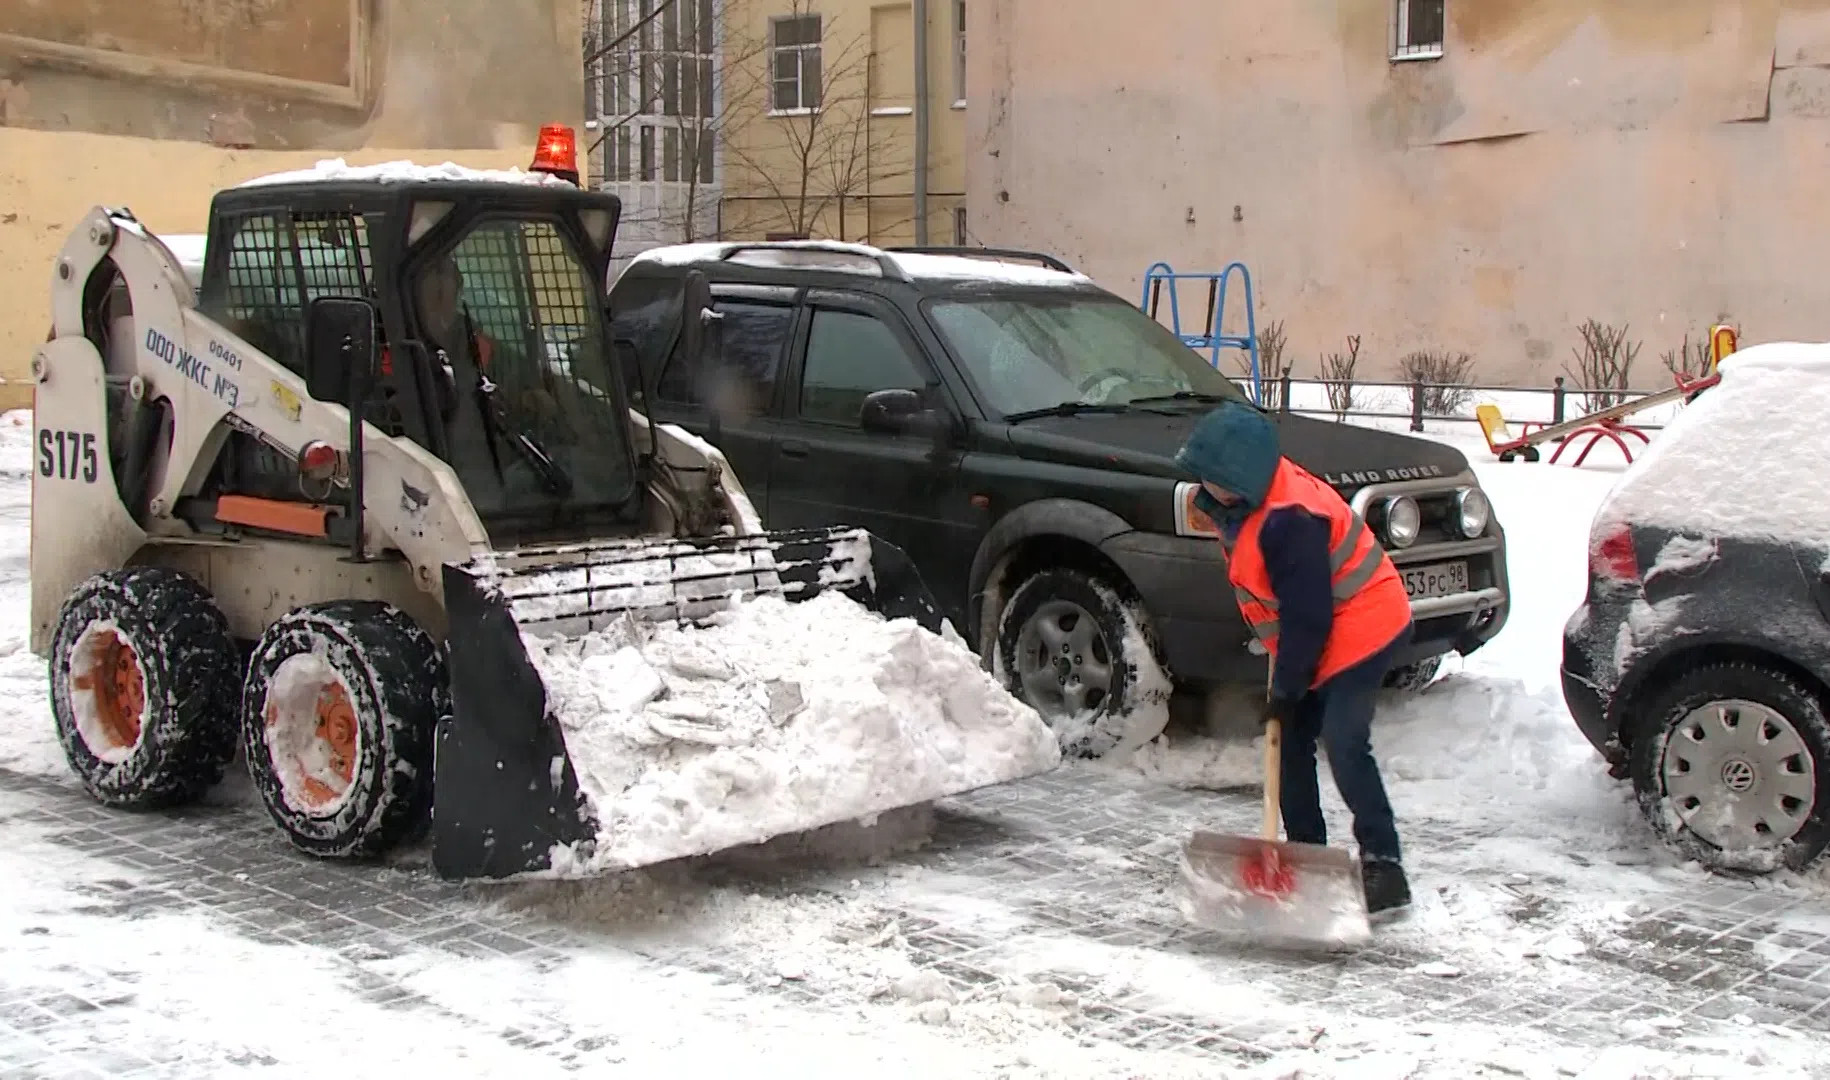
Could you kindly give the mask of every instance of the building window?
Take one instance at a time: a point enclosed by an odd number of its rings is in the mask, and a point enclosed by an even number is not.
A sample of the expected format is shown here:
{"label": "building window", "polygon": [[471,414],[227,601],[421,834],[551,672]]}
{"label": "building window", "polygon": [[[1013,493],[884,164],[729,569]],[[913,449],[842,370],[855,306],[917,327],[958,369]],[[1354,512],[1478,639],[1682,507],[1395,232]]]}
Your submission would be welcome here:
{"label": "building window", "polygon": [[954,209],[954,245],[962,247],[967,245],[967,212],[965,206],[959,206]]}
{"label": "building window", "polygon": [[609,147],[606,178],[612,181],[685,182],[697,175],[699,183],[712,184],[716,177],[716,122],[720,109],[714,82],[717,50],[720,46],[714,0],[599,0],[598,32],[601,53],[586,72],[600,87],[601,114],[595,114]]}
{"label": "building window", "polygon": [[815,109],[819,107],[821,96],[821,16],[816,14],[771,18],[771,45],[773,69],[773,109],[779,112]]}
{"label": "building window", "polygon": [[953,54],[954,76],[954,106],[964,107],[966,100],[966,0],[953,0]]}
{"label": "building window", "polygon": [[1444,55],[1445,27],[1445,0],[1396,0],[1395,34],[1392,55],[1393,60],[1435,59]]}

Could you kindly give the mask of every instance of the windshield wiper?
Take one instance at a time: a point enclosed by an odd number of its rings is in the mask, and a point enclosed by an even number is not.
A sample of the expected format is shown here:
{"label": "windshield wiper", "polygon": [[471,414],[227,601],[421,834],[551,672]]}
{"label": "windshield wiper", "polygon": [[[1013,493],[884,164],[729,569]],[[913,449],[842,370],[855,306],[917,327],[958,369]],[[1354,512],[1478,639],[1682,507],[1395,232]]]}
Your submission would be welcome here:
{"label": "windshield wiper", "polygon": [[1130,406],[1126,404],[1067,401],[1045,408],[1018,412],[1005,415],[1004,420],[1008,423],[1016,423],[1028,420],[1051,416],[1067,417],[1085,413],[1121,413],[1129,411]]}
{"label": "windshield wiper", "polygon": [[1132,404],[1151,403],[1173,401],[1192,401],[1202,403],[1217,403],[1236,399],[1227,395],[1184,390],[1170,394],[1136,398],[1132,399]]}
{"label": "windshield wiper", "polygon": [[[476,390],[482,410],[484,422],[491,441],[491,456],[495,459],[494,441],[503,437],[534,471],[549,494],[562,499],[569,495],[572,489],[571,478],[534,438],[508,422],[506,409],[496,396],[497,385],[480,372]],[[496,460],[498,479],[502,477],[500,461]]]}

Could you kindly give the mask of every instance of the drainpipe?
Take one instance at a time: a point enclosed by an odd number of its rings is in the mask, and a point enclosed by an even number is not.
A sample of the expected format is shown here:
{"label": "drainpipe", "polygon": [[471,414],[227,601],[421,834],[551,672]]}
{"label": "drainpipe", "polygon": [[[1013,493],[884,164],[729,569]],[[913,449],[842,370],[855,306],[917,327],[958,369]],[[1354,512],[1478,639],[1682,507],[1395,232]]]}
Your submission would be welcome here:
{"label": "drainpipe", "polygon": [[912,0],[914,43],[914,143],[913,196],[915,240],[916,245],[929,244],[927,193],[928,186],[929,150],[928,9],[927,0]]}

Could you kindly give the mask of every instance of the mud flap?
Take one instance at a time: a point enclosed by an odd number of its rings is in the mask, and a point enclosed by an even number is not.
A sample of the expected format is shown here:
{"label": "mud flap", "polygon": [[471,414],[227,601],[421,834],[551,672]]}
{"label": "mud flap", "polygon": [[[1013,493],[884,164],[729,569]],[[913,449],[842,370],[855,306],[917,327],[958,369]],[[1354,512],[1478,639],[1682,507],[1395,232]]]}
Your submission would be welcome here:
{"label": "mud flap", "polygon": [[554,847],[588,846],[597,834],[596,822],[585,806],[558,719],[549,711],[546,690],[523,645],[522,633],[539,637],[588,633],[630,616],[646,621],[695,621],[749,597],[772,594],[797,602],[834,588],[889,619],[908,618],[939,634],[943,621],[931,594],[906,553],[862,530],[840,528],[686,541],[626,542],[498,553],[444,568],[453,715],[439,722],[435,744],[432,865],[444,879],[497,879],[551,871]]}

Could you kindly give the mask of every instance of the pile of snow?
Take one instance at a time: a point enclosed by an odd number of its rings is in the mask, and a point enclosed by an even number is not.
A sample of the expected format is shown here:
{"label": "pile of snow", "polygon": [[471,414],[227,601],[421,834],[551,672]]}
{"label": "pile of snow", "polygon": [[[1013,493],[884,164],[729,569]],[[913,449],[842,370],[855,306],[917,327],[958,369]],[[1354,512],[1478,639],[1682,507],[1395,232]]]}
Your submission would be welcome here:
{"label": "pile of snow", "polygon": [[553,869],[560,876],[632,867],[758,842],[1047,771],[1061,762],[1058,742],[1036,712],[1003,690],[956,635],[936,636],[909,619],[884,620],[837,591],[797,603],[766,596],[716,616],[703,628],[645,625],[629,620],[579,638],[523,638],[565,736],[569,756],[598,831],[594,843],[554,848]]}
{"label": "pile of snow", "polygon": [[351,166],[342,158],[320,160],[313,168],[264,175],[244,181],[236,187],[249,187],[288,183],[363,182],[404,183],[438,181],[488,182],[573,187],[568,181],[551,174],[518,169],[496,170],[475,169],[447,161],[439,165],[423,165],[401,160],[365,166]]}
{"label": "pile of snow", "polygon": [[[1708,535],[1761,538],[1830,548],[1830,517],[1818,511],[1830,502],[1830,477],[1820,465],[1830,448],[1823,417],[1830,415],[1830,344],[1779,342],[1753,346],[1722,360],[1720,382],[1685,408],[1627,470],[1598,513],[1598,520],[1656,526]],[[1757,465],[1760,482],[1748,483],[1746,470]]]}

